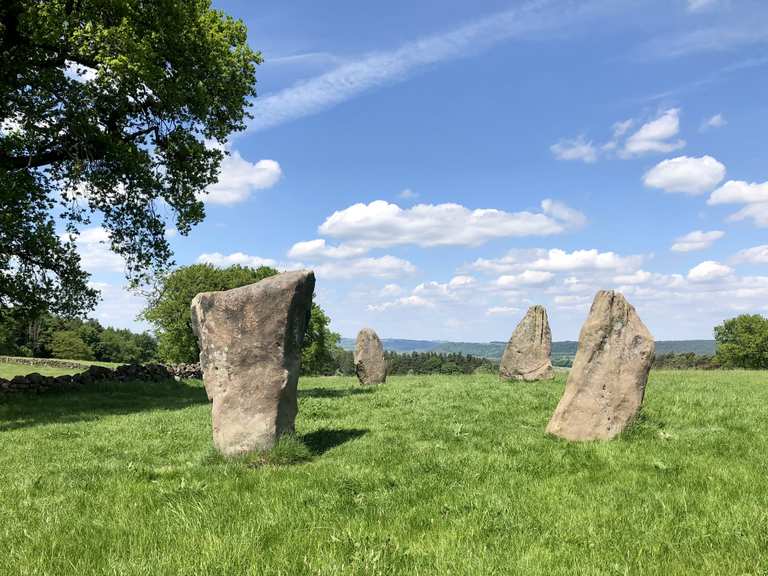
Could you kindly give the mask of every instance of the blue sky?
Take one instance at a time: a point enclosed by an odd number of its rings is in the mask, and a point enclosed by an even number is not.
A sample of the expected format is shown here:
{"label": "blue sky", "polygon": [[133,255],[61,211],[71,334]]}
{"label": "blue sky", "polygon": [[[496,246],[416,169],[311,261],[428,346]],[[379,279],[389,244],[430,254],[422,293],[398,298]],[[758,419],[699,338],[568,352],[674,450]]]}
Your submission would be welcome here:
{"label": "blue sky", "polygon": [[[206,198],[207,219],[186,238],[169,232],[178,263],[208,262],[314,268],[317,275],[317,299],[332,317],[334,330],[351,337],[365,324],[387,337],[480,341],[505,340],[530,304],[546,304],[555,340],[575,339],[597,289],[621,289],[658,339],[709,338],[716,323],[742,312],[767,312],[768,302],[768,4],[760,0],[633,0],[440,2],[385,2],[281,0],[255,3],[240,1],[215,2],[216,6],[247,22],[251,45],[264,53],[250,130],[231,139],[220,182]],[[121,262],[100,244],[102,232],[87,229],[79,243],[85,262],[105,297],[95,315],[107,324],[140,328],[134,318],[144,301],[122,290]]]}

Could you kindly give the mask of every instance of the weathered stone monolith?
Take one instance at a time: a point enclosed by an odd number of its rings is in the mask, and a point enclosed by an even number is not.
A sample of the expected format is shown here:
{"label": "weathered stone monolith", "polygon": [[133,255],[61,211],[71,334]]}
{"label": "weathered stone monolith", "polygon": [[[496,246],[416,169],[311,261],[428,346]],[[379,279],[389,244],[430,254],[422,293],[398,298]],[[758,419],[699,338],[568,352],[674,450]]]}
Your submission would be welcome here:
{"label": "weathered stone monolith", "polygon": [[536,305],[531,307],[515,329],[505,349],[500,365],[500,378],[507,380],[519,380],[532,381],[550,379],[554,378],[554,371],[550,360],[551,346],[551,334],[546,311],[543,306]]}
{"label": "weathered stone monolith", "polygon": [[655,348],[654,339],[635,311],[620,292],[600,291],[596,295],[588,317],[580,332],[577,354],[567,380],[564,393],[547,427],[548,433],[573,441],[610,439],[621,433],[633,420],[641,408],[649,371],[653,360]]}
{"label": "weathered stone monolith", "polygon": [[201,293],[194,298],[191,306],[192,324],[200,346],[200,360],[206,391],[213,402],[212,411],[214,445],[223,455],[234,455],[271,448],[282,434],[293,432],[297,408],[297,386],[303,337],[310,313],[315,280],[313,272],[304,270],[279,274],[250,285],[226,291]]}
{"label": "weathered stone monolith", "polygon": [[363,328],[358,334],[354,354],[354,361],[356,373],[361,384],[366,385],[372,385],[384,383],[386,379],[387,369],[383,346],[381,341],[374,330],[367,328]]}

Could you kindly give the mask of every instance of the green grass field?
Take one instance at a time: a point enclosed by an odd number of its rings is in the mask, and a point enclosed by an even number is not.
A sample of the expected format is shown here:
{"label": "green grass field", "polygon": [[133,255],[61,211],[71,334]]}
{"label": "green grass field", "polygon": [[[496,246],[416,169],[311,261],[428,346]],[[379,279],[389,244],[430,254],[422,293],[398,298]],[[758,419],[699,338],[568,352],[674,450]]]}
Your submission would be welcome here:
{"label": "green grass field", "polygon": [[303,378],[296,434],[264,458],[227,461],[213,454],[210,436],[210,409],[199,383],[107,385],[97,392],[0,399],[0,574],[66,575],[137,574],[327,575],[494,574],[589,575],[597,574],[722,575],[768,574],[768,372],[652,372],[642,419],[621,439],[608,443],[570,444],[546,436],[543,429],[563,390],[564,373],[552,384],[499,383],[493,376],[453,377],[394,377],[376,390],[364,390],[348,378]]}
{"label": "green grass field", "polygon": [[69,360],[68,362],[77,362],[82,364],[82,369],[53,367],[38,365],[34,365],[18,364],[10,362],[0,362],[0,378],[10,379],[17,375],[25,375],[31,373],[38,373],[47,376],[56,376],[69,374],[73,374],[86,369],[92,364],[113,368],[119,365],[115,363],[92,361]]}

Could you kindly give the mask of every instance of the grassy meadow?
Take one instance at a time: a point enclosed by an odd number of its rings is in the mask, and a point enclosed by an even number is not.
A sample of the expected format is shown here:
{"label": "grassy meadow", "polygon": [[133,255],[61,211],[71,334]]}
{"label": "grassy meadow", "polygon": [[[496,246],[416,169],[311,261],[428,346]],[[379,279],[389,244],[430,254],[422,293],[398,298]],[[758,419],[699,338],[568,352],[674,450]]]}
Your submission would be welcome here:
{"label": "grassy meadow", "polygon": [[0,398],[0,574],[47,575],[77,574],[400,575],[420,574],[633,575],[768,574],[768,372],[652,372],[642,418],[621,439],[608,443],[570,444],[544,435],[544,427],[561,394],[566,374],[549,383],[501,383],[493,376],[394,377],[377,389],[361,389],[352,378],[306,378],[301,381],[297,434],[266,455],[226,461],[212,451],[209,406],[200,382],[153,384],[108,384],[90,393]]}

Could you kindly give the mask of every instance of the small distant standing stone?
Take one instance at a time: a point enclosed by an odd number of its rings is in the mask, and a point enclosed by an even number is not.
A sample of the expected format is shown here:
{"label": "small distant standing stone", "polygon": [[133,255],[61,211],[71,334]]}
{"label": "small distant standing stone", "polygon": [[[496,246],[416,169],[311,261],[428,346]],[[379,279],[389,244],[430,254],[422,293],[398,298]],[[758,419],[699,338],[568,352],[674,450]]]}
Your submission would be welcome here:
{"label": "small distant standing stone", "polygon": [[568,377],[564,393],[547,427],[548,433],[573,441],[610,439],[621,433],[637,415],[641,407],[648,375],[656,349],[654,339],[635,311],[620,292],[600,291],[596,295],[588,317],[581,330],[577,353]]}
{"label": "small distant standing stone", "polygon": [[518,380],[533,381],[550,379],[554,378],[554,371],[550,360],[551,348],[551,333],[545,308],[539,305],[529,307],[525,316],[516,327],[505,349],[500,365],[500,378],[508,380]]}
{"label": "small distant standing stone", "polygon": [[354,354],[354,361],[356,373],[361,384],[366,385],[374,385],[384,383],[386,379],[387,369],[383,346],[381,341],[374,330],[367,328],[363,328],[358,334]]}
{"label": "small distant standing stone", "polygon": [[297,409],[297,386],[303,337],[310,312],[315,282],[312,271],[295,271],[276,275],[250,285],[226,291],[201,293],[194,298],[191,307],[193,327],[199,341],[201,366],[206,389],[213,402],[212,411],[214,445],[223,455],[234,455],[271,448],[282,434],[293,432]]}

